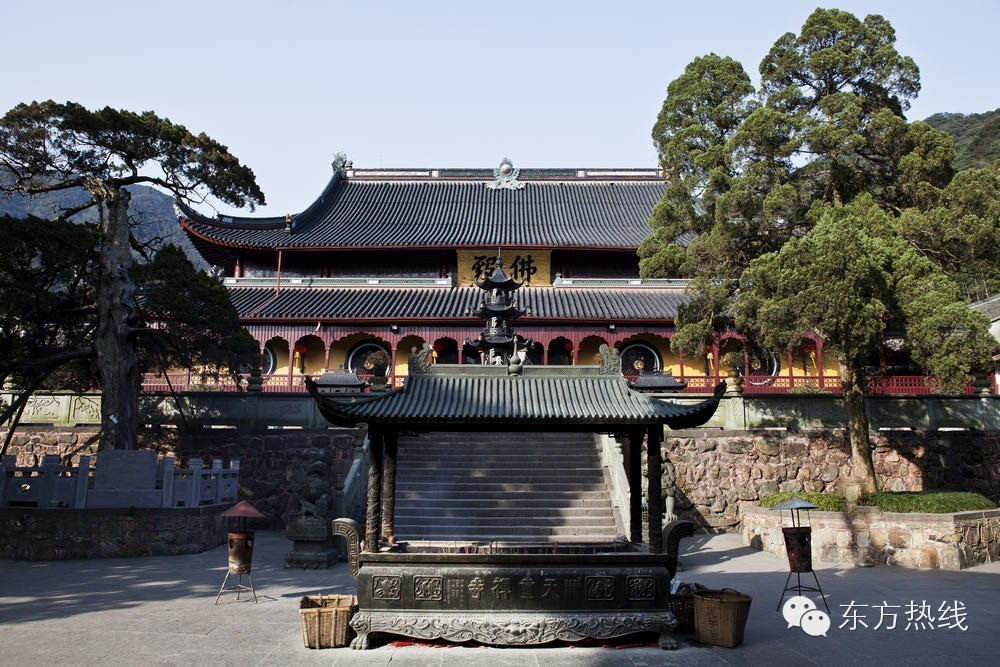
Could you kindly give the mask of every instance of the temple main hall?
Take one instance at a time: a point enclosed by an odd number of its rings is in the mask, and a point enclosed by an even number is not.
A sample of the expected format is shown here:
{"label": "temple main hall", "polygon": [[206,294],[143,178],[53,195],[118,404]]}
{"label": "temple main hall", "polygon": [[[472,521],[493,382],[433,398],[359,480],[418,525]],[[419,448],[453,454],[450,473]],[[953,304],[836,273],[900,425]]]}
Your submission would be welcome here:
{"label": "temple main hall", "polygon": [[[332,177],[317,199],[300,212],[276,217],[207,217],[188,207],[179,207],[180,224],[207,262],[224,270],[224,281],[244,325],[262,347],[265,391],[303,391],[303,377],[340,369],[364,376],[385,374],[393,387],[403,384],[410,350],[428,343],[432,363],[480,363],[479,353],[469,343],[480,333],[479,292],[473,283],[501,263],[512,278],[526,285],[519,293],[518,333],[530,341],[526,363],[534,365],[595,365],[602,343],[619,349],[625,376],[670,374],[691,392],[709,392],[719,379],[719,357],[742,342],[734,332],[719,332],[714,342],[694,358],[672,353],[669,343],[679,306],[685,301],[687,281],[679,279],[640,280],[637,247],[651,233],[646,220],[666,189],[659,169],[519,169],[506,158],[494,169],[358,169],[342,155],[334,161]],[[770,385],[837,384],[834,360],[823,361],[821,340],[805,338],[802,347],[781,358],[765,353],[747,360],[752,373],[767,378]]]}

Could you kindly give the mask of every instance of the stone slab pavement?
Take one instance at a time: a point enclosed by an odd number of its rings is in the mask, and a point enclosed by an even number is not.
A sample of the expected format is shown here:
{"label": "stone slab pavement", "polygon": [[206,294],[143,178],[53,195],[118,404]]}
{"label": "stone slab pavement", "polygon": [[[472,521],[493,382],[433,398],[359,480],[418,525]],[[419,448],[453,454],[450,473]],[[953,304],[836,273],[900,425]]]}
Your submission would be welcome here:
{"label": "stone slab pavement", "polygon": [[[278,665],[297,664],[358,665],[535,665],[549,667],[599,665],[648,666],[673,664],[694,665],[923,665],[1000,664],[1000,563],[957,572],[908,570],[889,567],[861,568],[823,567],[817,573],[830,601],[832,626],[826,637],[811,637],[798,628],[789,629],[775,608],[788,570],[784,559],[743,547],[737,535],[698,536],[683,541],[681,579],[716,587],[731,587],[754,597],[744,643],[736,649],[705,646],[686,638],[680,650],[667,652],[651,646],[652,637],[631,638],[608,645],[562,645],[538,648],[494,648],[471,645],[398,645],[383,639],[370,651],[343,649],[311,650],[303,647],[297,609],[303,595],[353,592],[353,583],[343,563],[324,571],[286,571],[281,564],[290,544],[280,533],[258,533],[253,568],[260,604],[228,593],[216,607],[213,602],[225,572],[226,554],[223,546],[198,555],[120,559],[35,562],[0,560],[0,665],[84,664],[89,665],[189,664]],[[906,605],[927,601],[935,618],[942,603],[953,609],[957,600],[965,610],[944,621],[947,626],[960,620],[965,629],[942,627],[906,630]],[[885,607],[884,628],[875,629],[883,602],[900,608]],[[843,606],[855,602],[855,630]],[[895,629],[887,629],[893,610],[897,615]]]}

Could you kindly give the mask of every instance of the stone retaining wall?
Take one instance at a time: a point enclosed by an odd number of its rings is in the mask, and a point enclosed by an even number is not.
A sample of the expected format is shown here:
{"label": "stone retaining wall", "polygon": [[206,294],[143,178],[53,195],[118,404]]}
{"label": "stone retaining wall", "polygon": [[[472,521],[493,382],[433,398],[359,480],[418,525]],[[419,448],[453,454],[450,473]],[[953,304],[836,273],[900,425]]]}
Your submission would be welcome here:
{"label": "stone retaining wall", "polygon": [[[852,512],[809,511],[808,516],[812,531],[812,553],[814,559],[821,562],[867,566],[879,564],[888,564],[917,568],[936,568],[954,570],[995,561],[1000,557],[1000,510],[939,514],[882,512],[876,508],[858,507]],[[785,525],[790,525],[788,513],[780,513],[745,502],[742,508],[742,533],[745,544],[786,558],[781,514]]]}
{"label": "stone retaining wall", "polygon": [[169,555],[197,553],[225,543],[226,529],[218,507],[208,508],[119,509],[46,509],[0,508],[0,559],[46,560]]}
{"label": "stone retaining wall", "polygon": [[[842,428],[799,432],[780,430],[732,431],[695,430],[666,432],[662,453],[674,463],[677,476],[679,514],[684,518],[719,528],[733,528],[740,522],[740,502],[752,501],[777,492],[838,492],[840,482],[850,474],[850,450],[847,433]],[[893,491],[948,490],[976,491],[995,501],[1000,501],[1000,434],[969,431],[918,432],[908,431],[872,432],[876,471],[883,489]]]}

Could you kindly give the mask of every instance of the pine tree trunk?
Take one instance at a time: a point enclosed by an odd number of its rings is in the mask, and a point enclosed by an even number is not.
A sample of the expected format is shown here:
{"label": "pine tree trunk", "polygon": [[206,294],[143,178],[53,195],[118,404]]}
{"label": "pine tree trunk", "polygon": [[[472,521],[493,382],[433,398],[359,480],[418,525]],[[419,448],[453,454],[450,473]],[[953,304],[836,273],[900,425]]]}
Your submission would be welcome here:
{"label": "pine tree trunk", "polygon": [[99,449],[134,449],[137,425],[137,409],[140,380],[138,357],[133,336],[133,329],[136,325],[135,287],[130,272],[133,263],[128,218],[129,192],[119,188],[108,192],[101,199],[99,208],[101,213],[98,295],[98,326],[94,342],[102,391],[102,427]]}
{"label": "pine tree trunk", "polygon": [[860,483],[862,492],[868,493],[877,491],[877,482],[874,467],[869,431],[869,424],[865,408],[863,364],[855,359],[851,365],[840,363],[841,380],[848,421],[848,428],[851,451],[853,480]]}

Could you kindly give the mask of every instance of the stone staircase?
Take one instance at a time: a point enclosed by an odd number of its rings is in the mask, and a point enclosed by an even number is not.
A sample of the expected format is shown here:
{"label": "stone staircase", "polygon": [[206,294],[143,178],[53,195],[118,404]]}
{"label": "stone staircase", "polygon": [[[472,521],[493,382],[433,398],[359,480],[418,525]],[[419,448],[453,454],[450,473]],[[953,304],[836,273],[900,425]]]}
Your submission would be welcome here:
{"label": "stone staircase", "polygon": [[414,437],[400,437],[397,462],[395,532],[398,539],[406,541],[443,541],[577,543],[612,542],[620,530],[617,526],[594,435],[590,434],[522,433],[432,433]]}

